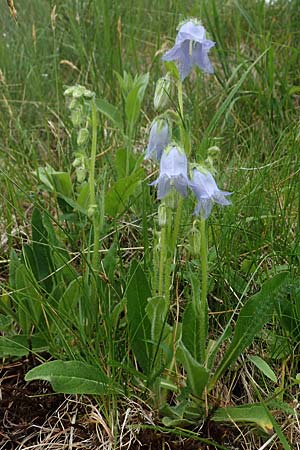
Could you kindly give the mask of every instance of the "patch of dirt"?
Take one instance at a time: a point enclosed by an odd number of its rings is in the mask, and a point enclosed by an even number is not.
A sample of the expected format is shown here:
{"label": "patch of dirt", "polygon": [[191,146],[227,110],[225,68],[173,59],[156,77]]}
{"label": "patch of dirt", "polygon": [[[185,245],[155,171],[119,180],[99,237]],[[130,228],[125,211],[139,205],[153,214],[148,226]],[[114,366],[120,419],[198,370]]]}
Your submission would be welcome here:
{"label": "patch of dirt", "polygon": [[215,450],[218,448],[213,443],[209,444],[210,443],[205,444],[195,440],[187,438],[182,438],[172,435],[164,433],[159,433],[152,430],[144,430],[136,436],[136,442],[130,446],[129,450],[156,450],[160,449],[173,450]]}
{"label": "patch of dirt", "polygon": [[96,449],[95,442],[90,442],[91,430],[89,425],[82,426],[74,421],[74,417],[83,416],[85,412],[83,407],[76,402],[70,403],[64,395],[54,393],[48,383],[41,381],[34,381],[26,384],[23,377],[30,367],[27,359],[1,366],[0,374],[0,450],[9,450],[44,449],[69,448],[56,445],[59,440],[63,442],[69,439],[71,433],[73,442],[81,441],[87,443],[83,446],[76,446],[76,448],[89,449]]}
{"label": "patch of dirt", "polygon": [[[3,364],[0,368],[0,450],[78,450],[116,450],[115,440],[107,422],[101,413],[102,405],[89,397],[69,396],[54,393],[49,383],[42,381],[25,382],[24,377],[28,370],[36,363],[33,358],[24,360]],[[146,405],[128,400],[124,412],[120,411],[119,418],[120,422],[115,426],[121,434],[118,438],[120,442],[119,448],[123,450],[213,450],[221,449],[232,450],[251,450],[258,447],[265,441],[266,437],[261,440],[256,433],[245,434],[233,426],[218,424],[208,420],[198,431],[197,435],[202,441],[165,432],[153,429],[155,422],[151,412]],[[274,449],[282,448],[275,445]],[[148,429],[144,424],[150,424]]]}

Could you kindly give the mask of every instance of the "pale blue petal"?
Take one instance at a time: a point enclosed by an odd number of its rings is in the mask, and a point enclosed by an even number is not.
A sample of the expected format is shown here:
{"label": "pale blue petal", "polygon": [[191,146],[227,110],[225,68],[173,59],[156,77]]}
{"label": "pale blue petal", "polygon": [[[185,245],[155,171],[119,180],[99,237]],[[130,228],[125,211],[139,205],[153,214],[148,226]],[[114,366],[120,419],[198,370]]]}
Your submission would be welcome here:
{"label": "pale blue petal", "polygon": [[203,42],[204,39],[205,41],[205,28],[199,24],[194,23],[193,21],[188,21],[190,22],[187,22],[181,26],[176,39],[176,44],[182,42],[186,40],[190,40],[198,42]]}
{"label": "pale blue petal", "polygon": [[171,187],[170,178],[166,175],[162,175],[164,176],[160,176],[158,180],[158,188],[157,197],[159,200],[163,198],[169,193]]}
{"label": "pale blue petal", "polygon": [[178,150],[176,146],[169,146],[163,153],[160,163],[160,175],[166,174],[167,176],[172,178],[181,174],[187,178],[187,159],[185,153],[179,150]]}
{"label": "pale blue petal", "polygon": [[215,194],[213,198],[215,202],[219,204],[224,206],[231,205],[231,201],[226,198],[226,196],[231,195],[232,193],[221,191],[219,193]]}
{"label": "pale blue petal", "polygon": [[196,215],[200,215],[203,218],[207,219],[211,213],[213,203],[210,199],[206,200],[202,199],[204,200],[199,200],[194,211],[195,216]]}
{"label": "pale blue petal", "polygon": [[192,57],[193,65],[196,65],[205,72],[208,73],[213,73],[214,71],[213,67],[208,57],[208,52],[207,50],[203,48],[202,44],[197,43],[193,49]]}
{"label": "pale blue petal", "polygon": [[173,48],[168,51],[162,56],[162,60],[165,61],[172,61],[177,60],[181,58],[181,54],[182,50],[181,49],[181,45],[175,45]]}
{"label": "pale blue petal", "polygon": [[180,75],[180,77],[182,81],[188,76],[191,71],[193,67],[192,55],[190,53],[190,41],[184,41],[181,47],[181,56],[179,60],[178,58],[177,64]]}
{"label": "pale blue petal", "polygon": [[169,130],[167,121],[161,120],[156,120],[152,125],[150,132],[149,141],[148,146],[146,152],[145,159],[149,159],[151,158],[155,160],[160,160],[162,153],[164,149],[169,143]]}
{"label": "pale blue petal", "polygon": [[189,184],[189,182],[187,178],[182,175],[180,175],[174,178],[174,186],[177,191],[184,197],[188,196],[187,195],[187,188]]}

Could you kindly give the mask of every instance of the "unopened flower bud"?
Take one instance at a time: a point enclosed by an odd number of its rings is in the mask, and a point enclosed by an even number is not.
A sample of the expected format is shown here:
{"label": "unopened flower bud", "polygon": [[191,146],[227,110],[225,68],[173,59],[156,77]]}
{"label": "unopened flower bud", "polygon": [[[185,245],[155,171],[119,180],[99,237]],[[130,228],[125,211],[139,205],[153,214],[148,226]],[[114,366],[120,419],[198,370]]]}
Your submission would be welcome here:
{"label": "unopened flower bud", "polygon": [[166,211],[166,207],[163,203],[159,205],[158,210],[158,222],[160,226],[162,226],[166,225],[167,217]]}
{"label": "unopened flower bud", "polygon": [[89,132],[87,128],[81,128],[78,133],[77,140],[78,147],[83,145],[88,141],[89,137]]}
{"label": "unopened flower bud", "polygon": [[91,205],[90,205],[87,212],[88,217],[91,218],[93,217],[97,209],[97,205],[95,204]]}
{"label": "unopened flower bud", "polygon": [[75,87],[74,85],[74,89],[72,93],[74,99],[75,98],[81,98],[85,93],[86,89],[85,87],[80,85],[76,85]]}
{"label": "unopened flower bud", "polygon": [[169,74],[167,74],[166,77],[161,78],[157,81],[156,86],[154,97],[154,106],[155,110],[163,109],[164,108],[168,105],[171,94],[172,84]]}
{"label": "unopened flower bud", "polygon": [[201,242],[201,234],[199,229],[195,226],[193,226],[190,233],[190,249],[191,253],[193,256],[197,256],[200,254]]}
{"label": "unopened flower bud", "polygon": [[81,184],[86,178],[87,171],[86,170],[84,166],[81,166],[76,168],[76,175],[78,183]]}
{"label": "unopened flower bud", "polygon": [[73,126],[77,127],[80,126],[81,123],[83,118],[82,110],[78,108],[77,109],[73,109],[71,112],[71,119]]}

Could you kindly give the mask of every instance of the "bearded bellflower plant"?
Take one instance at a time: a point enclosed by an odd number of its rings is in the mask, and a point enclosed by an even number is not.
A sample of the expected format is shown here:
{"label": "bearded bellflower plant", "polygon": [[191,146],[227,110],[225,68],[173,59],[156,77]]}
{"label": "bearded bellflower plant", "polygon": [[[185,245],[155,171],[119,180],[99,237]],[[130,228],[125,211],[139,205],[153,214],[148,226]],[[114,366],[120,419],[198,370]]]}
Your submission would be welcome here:
{"label": "bearded bellflower plant", "polygon": [[[165,147],[167,140],[172,138],[166,126],[154,121],[151,129],[149,143],[146,156],[160,161],[159,176],[151,185],[157,186],[157,198],[161,201],[158,211],[158,219],[157,244],[153,246],[152,297],[148,299],[142,317],[147,315],[150,332],[143,340],[154,346],[153,357],[151,361],[154,397],[161,413],[165,415],[162,420],[165,425],[198,422],[209,412],[209,394],[226,369],[232,365],[257,333],[260,313],[255,314],[256,306],[260,308],[266,296],[255,296],[250,303],[245,304],[237,321],[237,326],[225,355],[220,357],[221,346],[226,341],[230,327],[230,320],[218,340],[209,340],[208,268],[208,243],[207,222],[214,203],[225,206],[231,204],[228,198],[232,193],[218,189],[213,173],[212,147],[207,150],[208,156],[202,166],[188,163],[193,141],[183,109],[183,81],[194,66],[200,67],[204,72],[212,73],[213,69],[208,57],[209,51],[215,44],[206,38],[206,31],[199,21],[191,19],[180,26],[174,47],[163,56],[163,61],[175,61],[179,76],[172,66],[169,74],[170,84],[177,87],[177,105],[174,99],[169,104],[175,104],[175,110],[168,109],[165,113],[176,133],[176,144],[173,140]],[[181,234],[181,222],[184,217],[186,227],[193,214],[185,215],[184,210],[188,205],[186,198],[189,192],[193,192],[197,202],[194,211],[193,230],[197,232],[198,242],[193,246],[192,240],[185,246],[190,235],[186,235],[182,245],[185,249],[185,258],[177,258],[182,246],[177,245]],[[178,279],[174,272],[184,261],[188,266],[179,272],[186,277],[186,288],[182,293],[183,298],[187,292],[191,297],[184,298],[185,304],[181,304],[181,296],[173,288],[174,280]],[[174,310],[170,307],[176,303],[176,319],[174,321]],[[164,88],[158,87],[159,96],[164,94]],[[172,390],[172,404],[167,402]],[[182,316],[180,308],[185,308]],[[172,310],[172,318],[168,317]],[[193,252],[189,254],[191,247]]]}

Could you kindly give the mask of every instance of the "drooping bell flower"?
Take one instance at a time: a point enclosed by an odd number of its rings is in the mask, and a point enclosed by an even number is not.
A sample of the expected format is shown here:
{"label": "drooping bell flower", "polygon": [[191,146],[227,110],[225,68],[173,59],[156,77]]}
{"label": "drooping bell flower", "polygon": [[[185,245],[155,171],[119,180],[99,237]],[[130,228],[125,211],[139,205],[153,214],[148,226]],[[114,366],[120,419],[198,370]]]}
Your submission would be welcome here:
{"label": "drooping bell flower", "polygon": [[194,193],[198,201],[195,209],[193,214],[199,215],[203,218],[207,219],[211,212],[213,204],[217,203],[224,206],[232,204],[226,197],[232,194],[229,192],[220,190],[215,182],[214,178],[210,172],[206,170],[202,172],[195,168],[193,170],[193,174],[190,186]]}
{"label": "drooping bell flower", "polygon": [[174,47],[168,51],[166,53],[162,58],[163,61],[175,61],[179,71],[180,77],[182,81],[187,77],[194,66],[198,66],[202,70],[207,73],[213,73],[213,68],[208,56],[209,50],[216,44],[213,41],[206,39],[206,30],[197,20],[191,19],[180,26],[176,39]]}
{"label": "drooping bell flower", "polygon": [[149,137],[149,141],[146,152],[145,159],[149,159],[160,160],[164,149],[169,144],[170,140],[169,131],[169,127],[168,122],[164,119],[156,119],[152,124]]}
{"label": "drooping bell flower", "polygon": [[160,169],[159,176],[151,185],[158,185],[157,198],[160,199],[164,198],[170,191],[173,186],[183,197],[187,196],[187,189],[190,184],[187,174],[187,159],[183,150],[175,143],[171,143],[163,152],[160,162]]}

